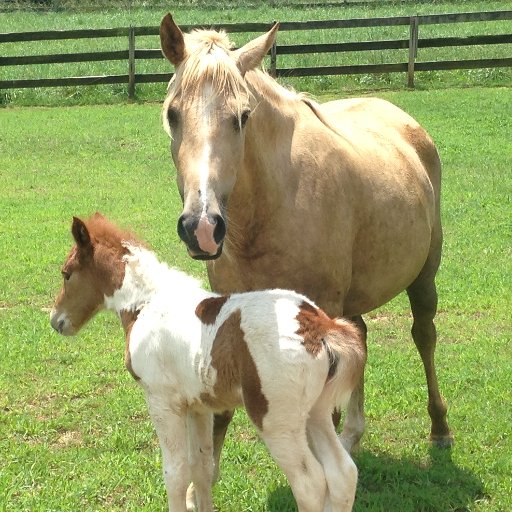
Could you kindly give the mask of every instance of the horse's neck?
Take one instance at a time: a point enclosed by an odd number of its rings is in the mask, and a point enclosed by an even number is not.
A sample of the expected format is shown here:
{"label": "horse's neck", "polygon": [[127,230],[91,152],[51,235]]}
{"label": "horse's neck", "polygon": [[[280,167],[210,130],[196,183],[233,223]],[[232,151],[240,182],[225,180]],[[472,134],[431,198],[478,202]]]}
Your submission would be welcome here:
{"label": "horse's neck", "polygon": [[[158,295],[165,294],[167,303],[185,304],[185,297],[199,295],[203,292],[197,280],[175,269],[170,268],[167,264],[160,262],[153,252],[141,247],[130,246],[128,254],[125,258],[125,273],[122,285],[111,297],[105,297],[106,308],[112,310],[120,315],[125,311],[139,311],[148,304]],[[193,298],[189,307],[193,307]]]}

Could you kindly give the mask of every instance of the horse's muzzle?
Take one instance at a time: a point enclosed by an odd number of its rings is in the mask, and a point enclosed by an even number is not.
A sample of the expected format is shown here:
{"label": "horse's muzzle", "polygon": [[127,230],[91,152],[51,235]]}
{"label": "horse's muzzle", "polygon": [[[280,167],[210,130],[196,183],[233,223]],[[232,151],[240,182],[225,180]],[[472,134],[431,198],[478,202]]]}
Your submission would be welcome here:
{"label": "horse's muzzle", "polygon": [[213,215],[207,215],[203,213],[200,217],[183,213],[178,220],[177,231],[180,238],[186,244],[190,256],[195,259],[202,260],[209,260],[218,258],[222,252],[223,241],[226,233],[226,224],[222,216],[217,214]]}

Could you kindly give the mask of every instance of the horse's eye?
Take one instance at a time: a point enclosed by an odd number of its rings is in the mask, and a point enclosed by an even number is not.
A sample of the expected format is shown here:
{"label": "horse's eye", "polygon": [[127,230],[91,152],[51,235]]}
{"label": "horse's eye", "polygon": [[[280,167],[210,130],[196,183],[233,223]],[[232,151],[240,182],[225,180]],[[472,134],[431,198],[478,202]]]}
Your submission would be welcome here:
{"label": "horse's eye", "polygon": [[168,121],[170,125],[171,126],[175,126],[179,121],[180,116],[178,111],[175,107],[170,107],[168,110],[167,115]]}
{"label": "horse's eye", "polygon": [[242,128],[243,127],[244,127],[248,120],[251,112],[249,111],[251,110],[244,110],[246,111],[242,112],[240,120]]}
{"label": "horse's eye", "polygon": [[241,113],[241,114],[239,118],[235,116],[234,121],[233,119],[235,128],[237,131],[244,128],[249,118],[250,114],[250,110],[246,110]]}
{"label": "horse's eye", "polygon": [[70,272],[64,271],[62,271],[62,275],[65,281],[68,281],[69,280],[71,276]]}

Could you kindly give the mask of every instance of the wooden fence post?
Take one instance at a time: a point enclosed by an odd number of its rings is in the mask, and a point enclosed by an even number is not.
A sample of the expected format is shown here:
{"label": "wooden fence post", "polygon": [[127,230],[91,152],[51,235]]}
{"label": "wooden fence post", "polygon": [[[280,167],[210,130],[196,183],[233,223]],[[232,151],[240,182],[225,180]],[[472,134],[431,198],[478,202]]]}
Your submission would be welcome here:
{"label": "wooden fence post", "polygon": [[135,28],[132,26],[130,26],[128,36],[128,95],[129,99],[133,99],[135,96]]}
{"label": "wooden fence post", "polygon": [[414,74],[415,60],[417,56],[418,40],[418,32],[419,20],[418,16],[414,16],[410,18],[410,30],[409,47],[408,70],[408,88],[414,88]]}

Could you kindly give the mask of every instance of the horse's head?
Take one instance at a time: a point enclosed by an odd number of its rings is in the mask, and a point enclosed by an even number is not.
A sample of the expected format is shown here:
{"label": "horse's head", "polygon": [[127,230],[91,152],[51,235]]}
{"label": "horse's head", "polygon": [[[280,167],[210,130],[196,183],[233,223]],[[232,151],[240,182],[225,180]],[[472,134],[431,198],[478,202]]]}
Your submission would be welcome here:
{"label": "horse's head", "polygon": [[120,232],[100,214],[96,214],[87,221],[74,217],[71,230],[75,243],[64,264],[61,271],[64,280],[63,285],[52,310],[50,317],[52,327],[62,335],[73,335],[104,306],[105,296],[110,296],[121,286],[124,276],[124,268],[123,255],[127,252],[121,241]]}
{"label": "horse's head", "polygon": [[183,202],[183,210],[178,222],[178,234],[185,243],[191,256],[197,259],[213,259],[220,256],[227,227],[226,210],[228,200],[237,178],[237,172],[242,166],[246,125],[249,121],[253,103],[244,79],[246,72],[259,66],[275,40],[278,24],[266,34],[255,39],[237,50],[233,51],[225,33],[212,31],[197,31],[187,34],[183,34],[169,13],[163,18],[160,28],[162,52],[175,67],[175,74],[170,84],[163,111],[164,126],[171,137],[171,152],[177,171],[178,186]]}

